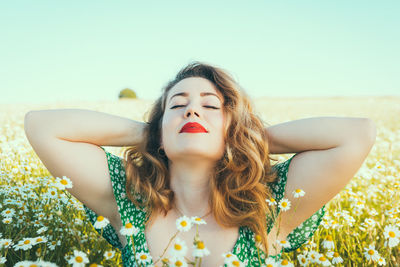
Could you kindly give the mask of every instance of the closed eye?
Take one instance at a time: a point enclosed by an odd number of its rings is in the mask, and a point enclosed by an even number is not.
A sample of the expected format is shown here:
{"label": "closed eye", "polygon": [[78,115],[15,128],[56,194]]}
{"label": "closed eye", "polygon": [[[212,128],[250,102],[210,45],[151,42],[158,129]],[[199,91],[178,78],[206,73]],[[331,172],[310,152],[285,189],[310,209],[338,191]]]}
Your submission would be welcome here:
{"label": "closed eye", "polygon": [[[173,109],[177,107],[181,107],[185,105],[174,105],[176,106],[172,106],[171,109]],[[215,109],[219,109],[219,108],[212,106],[211,106],[205,105],[207,106],[203,106],[206,107]]]}

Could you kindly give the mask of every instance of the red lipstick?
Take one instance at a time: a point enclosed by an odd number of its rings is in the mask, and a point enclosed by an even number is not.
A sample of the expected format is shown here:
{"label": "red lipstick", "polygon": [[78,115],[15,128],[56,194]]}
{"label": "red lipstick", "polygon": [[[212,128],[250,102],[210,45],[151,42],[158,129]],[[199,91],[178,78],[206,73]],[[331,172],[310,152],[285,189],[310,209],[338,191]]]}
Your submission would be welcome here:
{"label": "red lipstick", "polygon": [[187,122],[182,128],[180,132],[180,133],[184,132],[195,133],[199,133],[203,132],[207,133],[206,129],[200,124],[195,122]]}

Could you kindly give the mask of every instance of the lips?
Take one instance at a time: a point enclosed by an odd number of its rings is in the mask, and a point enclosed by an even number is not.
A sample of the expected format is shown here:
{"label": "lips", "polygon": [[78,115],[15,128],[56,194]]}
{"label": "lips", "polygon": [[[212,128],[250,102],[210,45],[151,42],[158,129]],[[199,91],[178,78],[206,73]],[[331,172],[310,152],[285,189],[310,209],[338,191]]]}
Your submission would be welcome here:
{"label": "lips", "polygon": [[203,132],[207,133],[206,129],[200,124],[195,122],[187,122],[182,128],[180,132],[180,133],[184,132],[188,132],[195,133]]}

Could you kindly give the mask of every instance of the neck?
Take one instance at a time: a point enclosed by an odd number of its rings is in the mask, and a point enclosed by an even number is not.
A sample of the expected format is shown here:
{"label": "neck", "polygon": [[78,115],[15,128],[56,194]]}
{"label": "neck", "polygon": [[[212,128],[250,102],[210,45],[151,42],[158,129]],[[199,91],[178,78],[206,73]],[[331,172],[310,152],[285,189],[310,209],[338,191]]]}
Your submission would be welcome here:
{"label": "neck", "polygon": [[174,193],[175,194],[174,201],[175,206],[180,213],[189,216],[205,216],[210,210],[209,204],[210,192],[210,179],[211,179],[214,166],[207,162],[196,161],[196,164],[193,164],[193,161],[187,162],[183,162],[179,161],[178,163],[175,162],[170,165],[170,186]]}

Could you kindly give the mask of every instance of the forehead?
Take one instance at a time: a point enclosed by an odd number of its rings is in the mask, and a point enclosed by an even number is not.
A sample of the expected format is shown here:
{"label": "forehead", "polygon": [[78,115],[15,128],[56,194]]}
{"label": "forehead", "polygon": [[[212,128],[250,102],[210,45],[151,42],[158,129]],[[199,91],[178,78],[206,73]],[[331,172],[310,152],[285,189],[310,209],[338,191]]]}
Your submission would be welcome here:
{"label": "forehead", "polygon": [[[219,98],[222,102],[223,98],[222,94],[218,91],[213,83],[206,79],[201,77],[189,77],[191,78],[187,78],[183,79],[170,89],[168,93],[167,100],[168,102],[175,94],[185,95],[189,96],[190,95],[200,95],[200,93],[204,93],[201,95],[210,95],[206,93],[211,93],[216,94],[218,98]],[[185,94],[179,94],[181,93],[187,93]]]}

